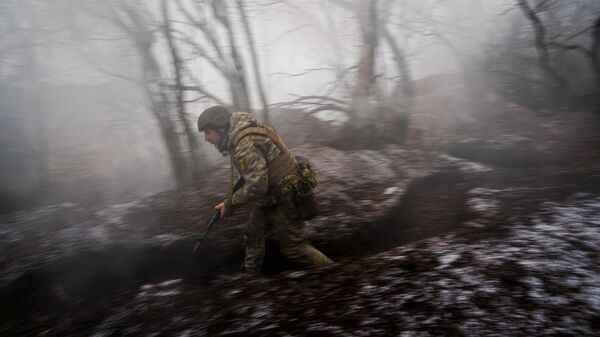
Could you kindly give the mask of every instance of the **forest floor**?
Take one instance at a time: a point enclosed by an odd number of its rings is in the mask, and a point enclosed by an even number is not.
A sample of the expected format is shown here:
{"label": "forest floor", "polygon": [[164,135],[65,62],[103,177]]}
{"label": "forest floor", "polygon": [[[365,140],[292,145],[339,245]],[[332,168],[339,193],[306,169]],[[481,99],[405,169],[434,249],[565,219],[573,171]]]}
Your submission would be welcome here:
{"label": "forest floor", "polygon": [[320,218],[307,224],[312,242],[337,262],[333,266],[317,269],[303,268],[286,260],[277,251],[275,242],[269,242],[263,276],[253,277],[237,272],[242,258],[241,227],[249,210],[241,210],[227,225],[218,227],[196,254],[191,252],[197,234],[202,231],[211,206],[220,200],[218,193],[207,193],[225,184],[226,174],[215,174],[201,189],[181,192],[170,191],[138,201],[91,210],[69,203],[13,214],[0,219],[2,253],[1,336],[526,336],[596,336],[600,334],[600,136],[597,119],[586,113],[547,115],[493,99],[477,118],[439,119],[423,116],[410,127],[416,130],[435,130],[401,146],[391,145],[380,149],[341,151],[324,147],[298,148],[315,156],[322,178],[319,195],[323,205]]}

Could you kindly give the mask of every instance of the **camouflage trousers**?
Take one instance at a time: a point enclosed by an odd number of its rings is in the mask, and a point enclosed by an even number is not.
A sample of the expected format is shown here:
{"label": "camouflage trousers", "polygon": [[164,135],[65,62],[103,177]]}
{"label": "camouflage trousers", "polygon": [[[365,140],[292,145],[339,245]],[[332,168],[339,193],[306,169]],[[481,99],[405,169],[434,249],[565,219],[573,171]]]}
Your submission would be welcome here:
{"label": "camouflage trousers", "polygon": [[249,222],[247,223],[244,238],[246,244],[244,263],[244,269],[248,271],[260,271],[263,262],[265,251],[265,241],[272,233],[279,244],[282,254],[288,258],[301,263],[311,266],[326,266],[334,263],[333,261],[316,248],[308,241],[305,231],[305,223],[303,220],[291,218],[285,211],[283,205],[277,205],[273,206],[255,206],[252,211]]}

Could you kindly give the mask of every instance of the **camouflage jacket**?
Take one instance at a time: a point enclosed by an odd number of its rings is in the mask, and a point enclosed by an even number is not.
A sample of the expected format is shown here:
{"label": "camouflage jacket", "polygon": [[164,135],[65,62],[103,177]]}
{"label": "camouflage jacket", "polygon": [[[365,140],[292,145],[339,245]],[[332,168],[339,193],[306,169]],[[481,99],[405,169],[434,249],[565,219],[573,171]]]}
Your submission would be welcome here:
{"label": "camouflage jacket", "polygon": [[253,202],[262,206],[275,204],[273,192],[269,187],[268,164],[280,155],[280,151],[276,144],[270,139],[264,136],[252,134],[244,137],[240,140],[235,149],[231,149],[232,145],[229,140],[230,140],[243,129],[260,125],[254,116],[250,113],[238,112],[233,112],[230,121],[230,128],[228,132],[228,149],[233,152],[233,163],[236,169],[245,180],[244,186],[234,193],[232,199],[232,206],[237,207]]}

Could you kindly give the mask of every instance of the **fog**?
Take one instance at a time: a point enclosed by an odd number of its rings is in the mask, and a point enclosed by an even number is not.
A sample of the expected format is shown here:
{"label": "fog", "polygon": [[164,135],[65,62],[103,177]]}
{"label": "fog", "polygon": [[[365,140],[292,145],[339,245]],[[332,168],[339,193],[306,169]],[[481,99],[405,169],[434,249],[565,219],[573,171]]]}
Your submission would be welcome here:
{"label": "fog", "polygon": [[[1,336],[224,336],[498,336],[600,336],[600,245],[600,0],[0,0],[0,315]],[[256,155],[225,156],[203,138],[216,143],[235,133],[198,132],[197,120],[202,111],[214,105],[252,113],[261,122],[274,127],[294,156],[310,160],[314,173],[284,155],[274,158],[276,148],[256,134],[249,142],[264,153],[268,172],[229,198],[228,182],[244,182],[230,165],[257,167]],[[236,114],[230,120],[236,131],[255,122],[248,114]]]}
{"label": "fog", "polygon": [[[1,0],[0,5],[0,180],[3,208],[10,209],[68,201],[103,204],[129,200],[145,195],[175,188],[193,187],[207,171],[224,167],[227,161],[204,143],[194,126],[196,118],[203,109],[217,103],[226,104],[235,110],[250,107],[261,119],[265,108],[256,79],[261,80],[271,115],[278,116],[282,103],[312,95],[352,101],[355,95],[356,71],[366,42],[361,37],[360,3],[348,1],[243,1],[256,51],[257,70],[253,66],[252,48],[236,1],[222,1],[216,10],[210,1],[172,1],[167,4],[171,31],[178,55],[179,70],[174,70],[172,49],[166,41],[162,1],[73,1]],[[377,87],[370,100],[394,102],[400,100],[403,110],[408,99],[396,89],[402,80],[414,83],[433,75],[448,74],[464,77],[465,93],[473,77],[479,77],[478,90],[483,82],[516,99],[513,82],[523,83],[539,93],[540,72],[523,72],[522,68],[537,63],[532,26],[515,1],[409,0],[376,2],[377,36],[373,80]],[[588,32],[599,6],[593,1],[574,1],[570,4],[549,0],[545,6],[536,8],[547,21],[550,34],[576,35],[573,41],[589,43]],[[570,74],[577,98],[572,105],[591,110],[594,104],[584,100],[595,97],[594,79],[584,58],[563,50],[553,64],[561,74]],[[406,73],[400,74],[394,52],[384,40],[382,26],[387,29],[404,54]],[[247,84],[249,106],[235,99],[240,90],[234,86],[242,76]],[[178,139],[166,139],[161,130],[160,118],[170,119]],[[231,56],[233,40],[244,66],[241,70]],[[557,106],[552,102],[543,104],[522,101],[550,111]],[[176,156],[185,165],[179,173],[172,167]],[[229,19],[230,31],[215,14],[219,11]],[[181,112],[176,107],[178,90],[185,102]],[[200,146],[196,149],[186,128],[191,128]],[[331,116],[347,117],[347,112],[329,111]],[[181,71],[182,83],[175,83],[175,71]],[[198,90],[179,90],[179,86],[195,86]],[[533,84],[513,78],[519,73]],[[291,108],[308,108],[300,105],[286,105]],[[473,95],[488,95],[487,89]],[[517,42],[508,42],[516,36],[520,37]]]}

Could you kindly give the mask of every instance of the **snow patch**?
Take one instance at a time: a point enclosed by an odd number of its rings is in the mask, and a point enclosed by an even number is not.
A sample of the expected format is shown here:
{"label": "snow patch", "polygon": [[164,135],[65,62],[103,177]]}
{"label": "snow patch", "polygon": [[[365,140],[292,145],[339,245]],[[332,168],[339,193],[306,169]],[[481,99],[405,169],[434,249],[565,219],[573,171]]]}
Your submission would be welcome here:
{"label": "snow patch", "polygon": [[448,266],[457,260],[460,256],[460,254],[456,253],[452,253],[441,256],[438,259],[441,265],[437,268],[444,268]]}
{"label": "snow patch", "polygon": [[286,275],[288,279],[289,278],[294,279],[299,278],[307,274],[307,272],[303,271],[294,271],[296,272],[291,272]]}
{"label": "snow patch", "polygon": [[440,158],[445,160],[450,163],[455,164],[462,173],[469,174],[476,174],[490,171],[494,170],[490,166],[462,159],[446,154],[441,154]]}
{"label": "snow patch", "polygon": [[343,112],[339,111],[329,110],[323,110],[313,114],[315,117],[323,121],[330,122],[334,125],[338,126],[344,124],[349,118],[347,114]]}
{"label": "snow patch", "polygon": [[392,186],[385,189],[383,193],[384,195],[388,195],[397,194],[402,192],[402,190],[400,187],[396,186]]}
{"label": "snow patch", "polygon": [[127,203],[112,205],[108,207],[102,209],[96,212],[96,215],[103,220],[106,224],[110,225],[121,226],[126,224],[124,218],[129,212],[131,208],[138,207],[144,207],[139,201],[133,201]]}
{"label": "snow patch", "polygon": [[180,235],[172,234],[160,234],[153,237],[160,245],[164,246],[168,246],[182,238]]}
{"label": "snow patch", "polygon": [[145,284],[140,287],[140,291],[137,296],[138,299],[150,298],[155,297],[169,297],[178,295],[182,292],[178,287],[181,283],[183,279],[173,279],[171,280],[167,280],[159,283],[153,284]]}
{"label": "snow patch", "polygon": [[467,201],[467,205],[473,210],[478,213],[482,214],[491,215],[497,213],[500,204],[498,200],[479,198],[469,198]]}

